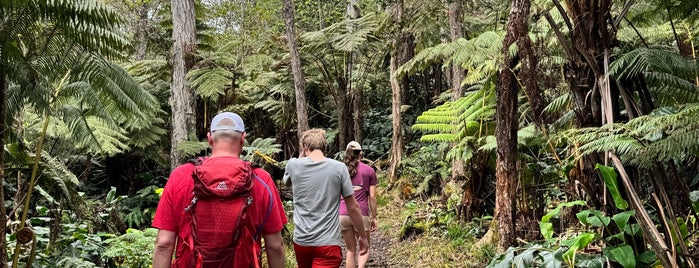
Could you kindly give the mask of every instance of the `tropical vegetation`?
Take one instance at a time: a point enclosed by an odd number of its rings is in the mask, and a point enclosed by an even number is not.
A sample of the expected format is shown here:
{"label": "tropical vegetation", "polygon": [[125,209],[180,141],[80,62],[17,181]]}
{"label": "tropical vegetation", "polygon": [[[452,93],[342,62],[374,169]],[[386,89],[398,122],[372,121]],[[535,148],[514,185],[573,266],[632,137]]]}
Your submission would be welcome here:
{"label": "tropical vegetation", "polygon": [[[699,250],[699,60],[699,6],[695,0],[638,0],[616,1],[570,0],[349,0],[257,1],[219,0],[0,0],[0,162],[3,185],[0,189],[0,222],[6,223],[0,234],[0,263],[6,267],[149,267],[156,230],[149,227],[170,170],[190,158],[207,154],[206,125],[218,111],[233,111],[245,118],[247,137],[244,158],[264,167],[278,180],[282,175],[285,161],[299,153],[298,136],[306,128],[327,129],[329,157],[340,158],[347,141],[360,141],[367,161],[379,172],[380,233],[397,243],[385,253],[396,267],[695,267]],[[289,188],[278,186],[290,212]],[[290,252],[288,266],[296,265]]]}

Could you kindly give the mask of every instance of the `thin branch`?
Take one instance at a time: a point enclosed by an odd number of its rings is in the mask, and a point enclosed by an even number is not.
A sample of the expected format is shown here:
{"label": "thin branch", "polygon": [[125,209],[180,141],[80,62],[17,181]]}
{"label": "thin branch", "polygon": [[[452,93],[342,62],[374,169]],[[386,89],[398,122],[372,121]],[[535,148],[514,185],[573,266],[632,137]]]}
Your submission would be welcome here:
{"label": "thin branch", "polygon": [[574,30],[573,29],[572,24],[568,15],[565,11],[565,10],[562,6],[558,0],[553,0],[553,2],[561,16],[564,22],[570,31]]}
{"label": "thin branch", "polygon": [[[614,21],[614,23],[613,25],[615,29],[618,29],[622,19],[625,19],[628,23],[628,19],[626,19],[626,14],[627,14],[630,8],[635,2],[635,0],[627,0],[624,5],[621,12],[620,13]],[[629,24],[631,24],[630,21]]]}
{"label": "thin branch", "polygon": [[563,34],[555,23],[550,14],[547,10],[543,14],[545,18],[556,35],[559,42],[563,48],[566,53],[567,57],[570,59],[574,58],[574,52],[567,40]]}
{"label": "thin branch", "polygon": [[645,47],[648,48],[649,46],[648,44],[642,36],[641,34],[632,22],[625,17],[622,18],[630,25],[637,35],[642,42]]}

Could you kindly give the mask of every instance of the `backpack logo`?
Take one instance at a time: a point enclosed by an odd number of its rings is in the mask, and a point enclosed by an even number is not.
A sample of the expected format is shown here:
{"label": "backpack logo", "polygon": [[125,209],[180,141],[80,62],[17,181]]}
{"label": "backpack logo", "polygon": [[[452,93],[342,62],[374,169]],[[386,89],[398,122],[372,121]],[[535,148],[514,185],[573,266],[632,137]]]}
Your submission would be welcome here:
{"label": "backpack logo", "polygon": [[222,181],[223,182],[221,182],[214,188],[217,190],[224,191],[228,191],[229,189],[226,183]]}

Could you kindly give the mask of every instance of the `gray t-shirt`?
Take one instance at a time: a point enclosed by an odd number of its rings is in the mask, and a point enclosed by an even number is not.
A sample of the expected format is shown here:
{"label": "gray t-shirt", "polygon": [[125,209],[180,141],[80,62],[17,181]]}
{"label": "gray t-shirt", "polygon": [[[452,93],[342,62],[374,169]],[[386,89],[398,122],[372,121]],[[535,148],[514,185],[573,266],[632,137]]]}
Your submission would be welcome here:
{"label": "gray t-shirt", "polygon": [[293,239],[295,243],[304,246],[316,246],[341,245],[339,218],[339,206],[341,197],[353,196],[353,191],[349,173],[345,165],[341,162],[328,158],[317,162],[307,157],[290,159],[287,164],[283,182],[287,184],[291,183],[294,201],[294,213],[293,218],[295,226]]}

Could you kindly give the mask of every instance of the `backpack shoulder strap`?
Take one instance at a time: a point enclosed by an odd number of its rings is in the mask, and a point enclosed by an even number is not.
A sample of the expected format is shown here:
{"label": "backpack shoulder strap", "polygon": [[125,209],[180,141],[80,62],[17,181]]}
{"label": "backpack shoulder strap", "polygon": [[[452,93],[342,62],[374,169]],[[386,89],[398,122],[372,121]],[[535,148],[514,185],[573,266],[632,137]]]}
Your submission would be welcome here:
{"label": "backpack shoulder strap", "polygon": [[264,226],[271,215],[271,214],[273,207],[275,201],[271,190],[269,186],[255,173],[255,167],[253,167],[252,172],[253,177],[261,184],[264,186],[268,193],[269,199],[269,205],[265,216],[261,224],[257,226],[255,232],[256,230],[254,237],[255,241],[258,239],[260,234],[261,234],[263,226]]}
{"label": "backpack shoulder strap", "polygon": [[190,159],[186,162],[195,165],[193,166],[197,166],[201,165],[206,158],[207,157],[198,157],[196,158]]}

